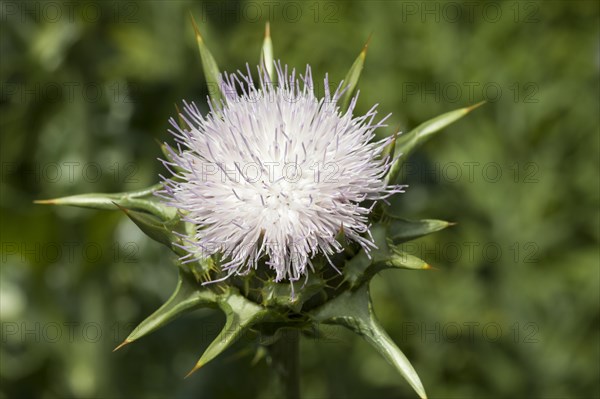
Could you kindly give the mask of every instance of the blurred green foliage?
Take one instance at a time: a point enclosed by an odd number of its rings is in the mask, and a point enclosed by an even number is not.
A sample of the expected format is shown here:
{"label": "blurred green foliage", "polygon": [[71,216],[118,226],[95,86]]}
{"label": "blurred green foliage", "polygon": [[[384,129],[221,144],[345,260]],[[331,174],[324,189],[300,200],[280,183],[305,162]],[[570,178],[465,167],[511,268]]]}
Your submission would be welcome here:
{"label": "blurred green foliage", "polygon": [[[593,1],[506,1],[502,2],[364,1],[343,2],[205,2],[169,1],[33,2],[4,1],[0,3],[1,97],[1,307],[0,398],[129,397],[268,397],[269,372],[264,361],[251,365],[257,337],[251,337],[186,381],[181,379],[224,322],[220,315],[202,311],[178,321],[121,352],[110,352],[133,327],[165,300],[175,284],[174,256],[141,234],[123,214],[79,209],[60,209],[33,205],[32,200],[79,193],[123,191],[152,185],[162,172],[156,140],[169,140],[167,119],[175,113],[173,105],[186,98],[206,110],[207,91],[188,13],[193,13],[222,70],[233,71],[258,63],[265,21],[270,20],[276,58],[301,69],[311,63],[316,80],[328,73],[334,83],[342,79],[370,33],[374,33],[360,85],[359,113],[378,103],[382,115],[393,112],[386,135],[398,126],[404,131],[437,114],[486,99],[489,103],[449,129],[408,159],[403,177],[411,188],[393,201],[397,213],[410,218],[432,217],[454,221],[459,225],[405,248],[437,267],[437,271],[384,273],[371,284],[376,311],[385,328],[413,362],[431,397],[599,397],[599,124],[599,5]],[[302,390],[305,398],[415,397],[408,386],[367,344],[342,331],[332,329],[328,340],[302,342]]]}

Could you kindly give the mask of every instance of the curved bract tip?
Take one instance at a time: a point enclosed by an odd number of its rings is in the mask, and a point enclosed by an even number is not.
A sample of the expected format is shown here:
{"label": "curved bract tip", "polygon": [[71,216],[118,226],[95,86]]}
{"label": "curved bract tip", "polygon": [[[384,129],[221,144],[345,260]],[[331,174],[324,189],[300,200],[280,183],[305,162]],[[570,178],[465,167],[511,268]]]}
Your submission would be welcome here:
{"label": "curved bract tip", "polygon": [[204,365],[200,362],[199,362],[185,375],[184,379],[186,379],[188,378],[202,367]]}
{"label": "curved bract tip", "polygon": [[126,338],[123,342],[116,347],[114,348],[112,352],[115,352],[127,345],[134,341],[132,341],[127,339]]}

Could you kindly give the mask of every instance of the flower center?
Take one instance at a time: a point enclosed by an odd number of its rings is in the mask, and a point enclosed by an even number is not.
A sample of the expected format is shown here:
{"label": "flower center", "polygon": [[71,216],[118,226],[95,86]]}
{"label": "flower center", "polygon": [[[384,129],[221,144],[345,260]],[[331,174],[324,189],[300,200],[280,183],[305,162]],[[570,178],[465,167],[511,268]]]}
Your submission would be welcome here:
{"label": "flower center", "polygon": [[303,200],[304,194],[301,187],[296,183],[289,182],[284,179],[269,184],[264,184],[265,190],[261,194],[264,201],[264,211],[265,215],[271,224],[281,224],[294,223],[298,221],[299,214],[298,210],[307,206],[309,202]]}

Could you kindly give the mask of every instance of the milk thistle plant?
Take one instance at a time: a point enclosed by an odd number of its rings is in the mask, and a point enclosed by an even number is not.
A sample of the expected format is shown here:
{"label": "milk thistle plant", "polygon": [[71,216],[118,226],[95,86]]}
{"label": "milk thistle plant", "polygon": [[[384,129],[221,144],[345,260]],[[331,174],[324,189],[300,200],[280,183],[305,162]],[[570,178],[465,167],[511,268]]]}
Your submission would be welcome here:
{"label": "milk thistle plant", "polygon": [[143,322],[115,350],[133,342],[163,326],[183,314],[204,307],[217,307],[225,313],[226,323],[219,335],[208,347],[188,375],[201,368],[250,330],[261,334],[261,343],[278,375],[283,397],[299,398],[298,342],[300,335],[319,338],[319,324],[344,326],[365,339],[398,370],[422,399],[427,396],[415,369],[379,324],[372,309],[368,282],[383,269],[427,270],[431,267],[424,261],[402,251],[398,245],[448,227],[451,223],[439,220],[410,221],[390,214],[385,199],[403,192],[406,186],[397,184],[401,163],[409,153],[437,132],[469,113],[476,106],[455,110],[425,122],[409,132],[375,141],[375,130],[383,126],[386,118],[378,118],[375,105],[364,115],[353,114],[358,100],[357,85],[366,58],[366,44],[341,83],[332,91],[325,76],[323,97],[316,95],[310,66],[301,74],[274,60],[268,23],[257,70],[258,80],[254,82],[250,66],[243,72],[222,74],[194,23],[202,64],[209,89],[209,112],[203,116],[195,104],[184,102],[182,110],[171,122],[174,142],[162,144],[167,172],[159,184],[140,191],[115,194],[86,194],[37,202],[102,209],[120,209],[149,237],[163,244],[178,255],[179,281],[170,299]]}

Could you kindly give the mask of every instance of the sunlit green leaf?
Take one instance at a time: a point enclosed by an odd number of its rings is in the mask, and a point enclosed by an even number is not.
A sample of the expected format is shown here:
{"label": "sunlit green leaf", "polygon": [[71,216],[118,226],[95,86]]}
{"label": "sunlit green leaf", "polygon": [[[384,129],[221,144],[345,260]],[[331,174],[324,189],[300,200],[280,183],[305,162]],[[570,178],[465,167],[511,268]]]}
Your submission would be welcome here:
{"label": "sunlit green leaf", "polygon": [[421,124],[412,130],[405,134],[398,136],[395,145],[395,154],[402,154],[402,157],[396,160],[390,169],[386,178],[389,183],[393,184],[398,176],[402,164],[409,154],[411,152],[426,141],[436,133],[465,116],[473,110],[480,106],[485,102],[481,102],[472,106],[459,109],[445,113],[429,120]]}
{"label": "sunlit green leaf", "polygon": [[396,218],[389,223],[376,223],[370,229],[376,248],[372,249],[368,255],[363,248],[353,257],[347,261],[342,271],[345,280],[353,288],[358,287],[368,281],[379,272],[385,269],[396,268],[394,269],[426,270],[432,268],[425,261],[402,251],[395,245],[433,232],[448,226],[448,222],[433,220],[425,220],[417,222],[412,222]]}
{"label": "sunlit green leaf", "polygon": [[131,210],[138,210],[147,212],[156,216],[163,220],[169,220],[176,216],[176,209],[165,205],[157,200],[153,193],[163,188],[163,184],[158,184],[138,191],[108,194],[98,193],[84,194],[45,200],[33,201],[38,204],[42,204],[70,206],[107,210],[117,210],[118,208],[115,204],[125,207]]}
{"label": "sunlit green leaf", "polygon": [[128,209],[117,205],[144,233],[152,239],[163,244],[171,249],[179,255],[185,255],[185,251],[175,244],[181,244],[181,238],[173,232],[179,227],[177,225],[183,222],[177,218],[168,221],[164,221],[153,215],[143,212]]}
{"label": "sunlit green leaf", "polygon": [[344,112],[348,109],[350,102],[356,91],[361,73],[364,66],[367,51],[370,39],[370,36],[363,48],[349,70],[344,79],[344,88],[347,88],[340,100],[340,107],[342,112]]}
{"label": "sunlit green leaf", "polygon": [[359,335],[372,345],[387,361],[391,363],[408,382],[421,398],[426,398],[426,394],[422,384],[416,372],[406,357],[387,334],[383,328],[378,322],[373,312],[367,284],[363,285],[355,291],[347,291],[310,313],[313,320],[320,323],[340,325],[345,327]]}
{"label": "sunlit green leaf", "polygon": [[187,375],[187,377],[215,358],[230,346],[245,333],[255,324],[262,320],[267,314],[267,309],[245,298],[236,291],[231,290],[227,293],[219,296],[218,306],[224,311],[226,318],[226,323],[223,329],[215,339],[208,347],[194,367]]}
{"label": "sunlit green leaf", "polygon": [[266,70],[268,76],[271,83],[274,83],[275,76],[274,69],[274,63],[273,46],[271,37],[270,32],[270,24],[268,21],[265,26],[265,36],[263,42],[262,49],[261,47],[260,62],[261,68],[265,68],[263,69]]}
{"label": "sunlit green leaf", "polygon": [[369,268],[369,272],[373,274],[385,269],[396,268],[414,270],[426,270],[431,269],[431,266],[424,261],[424,260],[395,248],[394,247],[388,258],[374,262]]}
{"label": "sunlit green leaf", "polygon": [[220,107],[223,96],[220,86],[221,81],[220,70],[212,54],[204,42],[199,29],[195,22],[195,21],[192,15],[191,19],[195,34],[201,58],[201,61],[210,97],[213,103],[216,107]]}
{"label": "sunlit green leaf", "polygon": [[182,315],[201,307],[212,307],[216,306],[217,300],[217,295],[207,288],[202,287],[196,280],[192,273],[181,268],[179,269],[179,280],[174,292],[168,300],[155,312],[138,325],[128,337],[114,350],[116,350],[156,330]]}
{"label": "sunlit green leaf", "polygon": [[394,244],[398,244],[419,238],[424,236],[444,229],[454,224],[443,220],[427,219],[414,221],[398,218],[392,218],[389,223],[388,232],[388,236]]}
{"label": "sunlit green leaf", "polygon": [[390,142],[390,143],[385,146],[381,154],[382,159],[389,156],[389,157],[393,158],[395,153],[396,141],[398,137],[399,133],[400,132],[396,132],[393,137],[393,138]]}

